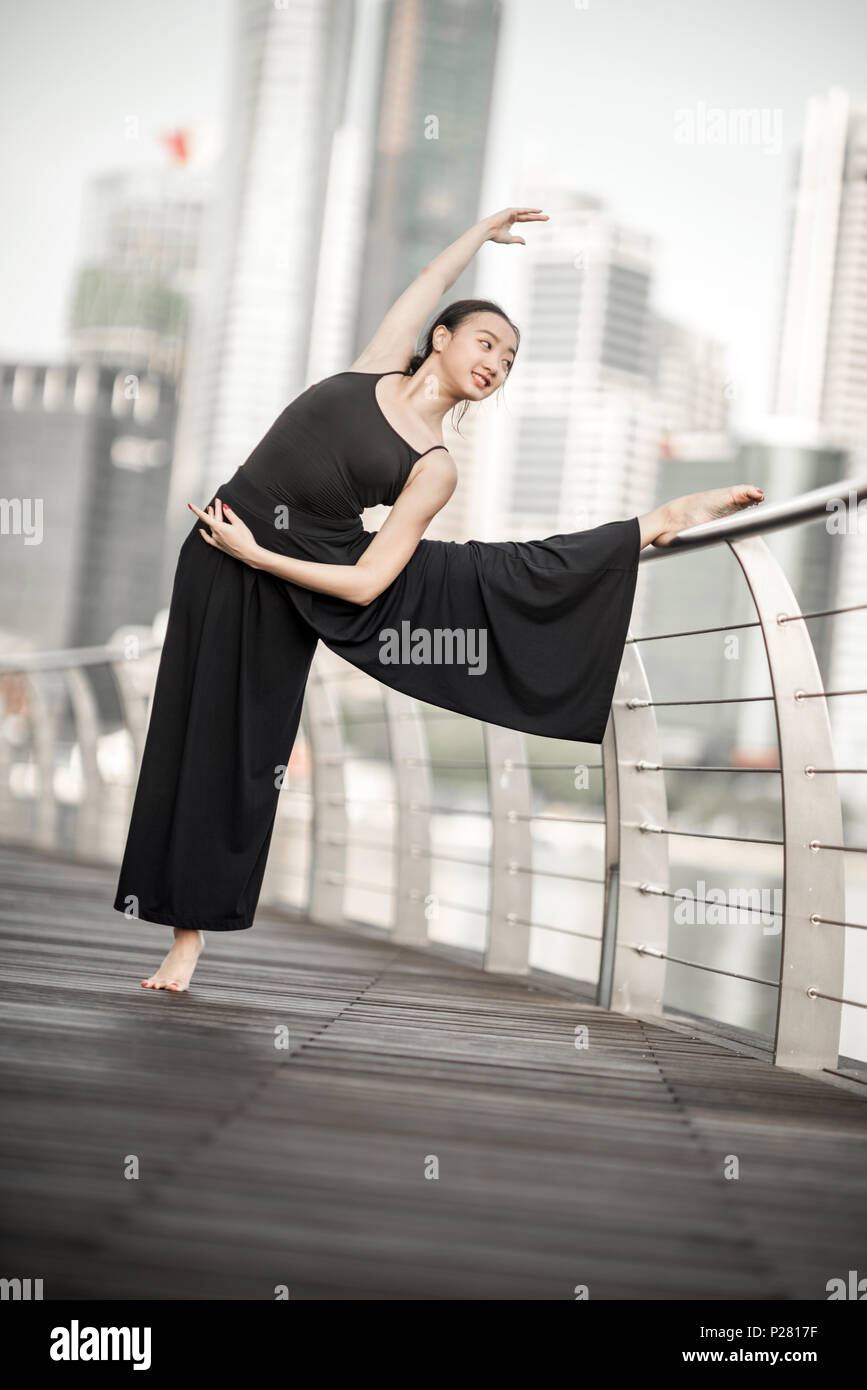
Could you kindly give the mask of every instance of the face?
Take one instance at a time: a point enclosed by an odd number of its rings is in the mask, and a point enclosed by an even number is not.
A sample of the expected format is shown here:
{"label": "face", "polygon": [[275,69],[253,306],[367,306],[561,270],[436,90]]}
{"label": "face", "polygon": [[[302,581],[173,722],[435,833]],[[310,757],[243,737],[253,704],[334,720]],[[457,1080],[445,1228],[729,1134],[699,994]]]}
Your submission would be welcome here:
{"label": "face", "polygon": [[510,372],[517,349],[516,335],[506,320],[493,313],[482,312],[469,317],[446,339],[438,360],[448,376],[457,396],[477,400],[485,399],[501,387]]}

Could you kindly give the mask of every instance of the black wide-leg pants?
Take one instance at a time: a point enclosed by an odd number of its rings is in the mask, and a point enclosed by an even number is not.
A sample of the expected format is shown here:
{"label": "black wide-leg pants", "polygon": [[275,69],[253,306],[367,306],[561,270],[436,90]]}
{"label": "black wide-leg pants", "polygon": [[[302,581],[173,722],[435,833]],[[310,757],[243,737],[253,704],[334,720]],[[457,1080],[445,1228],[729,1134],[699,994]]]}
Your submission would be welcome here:
{"label": "black wide-leg pants", "polygon": [[[310,666],[318,640],[379,681],[429,703],[503,726],[559,738],[602,743],[634,599],[640,548],[638,517],[527,542],[447,542],[422,539],[401,574],[367,607],[310,590],[240,562],[204,541],[198,516],[179,552],[164,642],[114,907],[134,918],[188,928],[235,930],[252,926],[266,864],[283,776],[295,741]],[[239,470],[214,493],[250,527],[260,545],[283,554],[324,563],[354,564],[375,537],[358,518],[332,519],[281,506]]]}

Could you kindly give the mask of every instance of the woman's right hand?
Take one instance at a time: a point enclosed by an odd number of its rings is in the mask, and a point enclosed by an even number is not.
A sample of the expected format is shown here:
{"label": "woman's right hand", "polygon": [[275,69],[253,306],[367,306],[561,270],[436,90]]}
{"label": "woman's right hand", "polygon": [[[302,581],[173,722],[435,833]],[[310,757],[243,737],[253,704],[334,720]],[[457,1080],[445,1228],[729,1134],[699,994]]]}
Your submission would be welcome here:
{"label": "woman's right hand", "polygon": [[199,527],[199,533],[206,543],[255,568],[261,550],[251,530],[242,519],[231,511],[230,507],[218,498],[204,512],[189,501],[187,506],[209,525],[210,533]]}
{"label": "woman's right hand", "polygon": [[490,229],[487,239],[505,244],[527,244],[522,237],[510,235],[510,229],[515,222],[550,220],[548,215],[542,213],[541,209],[535,208],[507,208],[493,215],[487,219]]}

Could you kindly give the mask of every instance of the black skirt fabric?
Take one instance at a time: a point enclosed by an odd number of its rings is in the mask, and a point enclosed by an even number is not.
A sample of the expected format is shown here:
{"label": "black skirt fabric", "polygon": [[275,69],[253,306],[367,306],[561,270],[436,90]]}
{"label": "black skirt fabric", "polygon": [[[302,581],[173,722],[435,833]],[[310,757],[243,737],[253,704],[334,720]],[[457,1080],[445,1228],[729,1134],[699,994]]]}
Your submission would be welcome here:
{"label": "black skirt fabric", "polygon": [[[608,719],[633,604],[640,551],[638,516],[577,532],[556,534],[540,540],[460,543],[423,539],[394,583],[366,607],[307,589],[242,563],[204,541],[197,517],[179,553],[152,709],[114,906],[134,918],[184,927],[230,930],[252,926],[276,815],[280,778],[295,742],[310,665],[318,640],[376,680],[423,701],[498,725],[536,734],[600,744]],[[239,470],[213,496],[228,502],[265,548],[321,563],[354,564],[377,535],[364,529],[361,518],[331,519],[291,508],[288,514]]]}

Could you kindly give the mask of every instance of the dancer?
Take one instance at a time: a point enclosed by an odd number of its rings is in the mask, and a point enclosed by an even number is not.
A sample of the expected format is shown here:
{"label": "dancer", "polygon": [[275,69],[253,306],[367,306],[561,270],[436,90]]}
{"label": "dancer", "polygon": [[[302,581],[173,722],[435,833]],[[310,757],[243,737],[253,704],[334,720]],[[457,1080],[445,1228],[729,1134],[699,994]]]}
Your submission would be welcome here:
{"label": "dancer", "polygon": [[[459,475],[442,437],[442,419],[452,408],[493,397],[514,369],[521,333],[497,303],[481,299],[458,300],[435,316],[417,353],[419,330],[483,243],[527,244],[510,232],[514,224],[548,219],[541,209],[510,208],[484,219],[431,261],[397,300],[352,368],[316,382],[286,407],[250,455],[203,509],[188,503],[197,518],[179,553],[152,708],[114,906],[131,918],[173,926],[174,942],[160,967],[142,986],[186,991],[208,930],[241,930],[252,926],[273,830],[280,787],[296,736],[310,663],[319,640],[373,678],[426,702],[506,727],[596,744],[602,742],[631,615],[640,550],[647,544],[667,545],[680,530],[762,501],[760,488],[742,485],[680,497],[639,516],[539,540],[459,543],[428,540],[423,533],[454,492]],[[364,531],[360,512],[382,502],[392,507],[379,532]]]}

